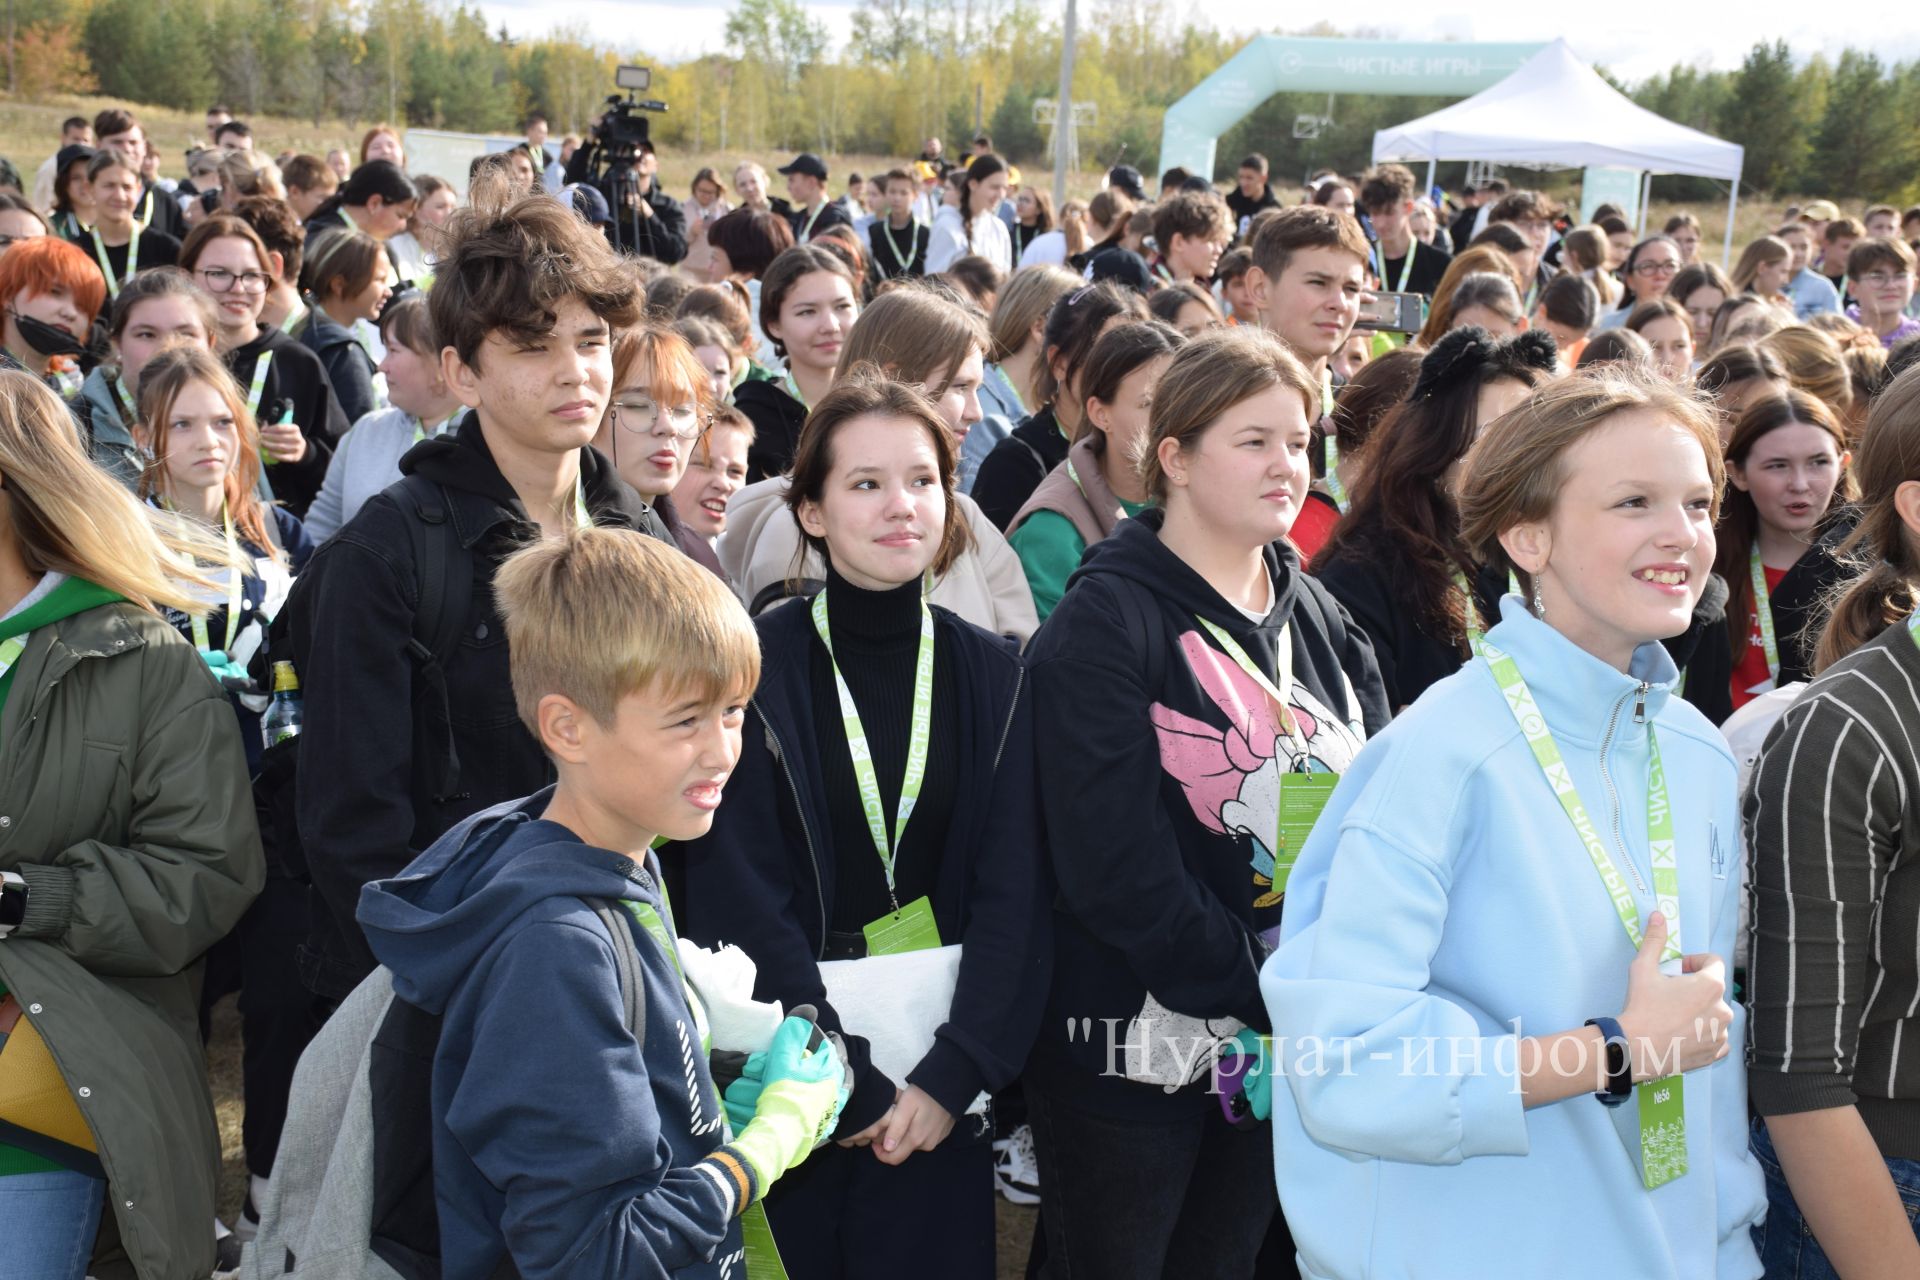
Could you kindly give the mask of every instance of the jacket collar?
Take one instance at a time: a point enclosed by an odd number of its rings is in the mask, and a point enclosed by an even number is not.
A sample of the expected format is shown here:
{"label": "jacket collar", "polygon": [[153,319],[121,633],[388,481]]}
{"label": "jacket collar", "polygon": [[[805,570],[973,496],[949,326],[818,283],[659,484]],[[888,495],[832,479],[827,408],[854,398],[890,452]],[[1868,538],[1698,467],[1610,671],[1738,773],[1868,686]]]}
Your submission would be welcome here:
{"label": "jacket collar", "polygon": [[1102,460],[1106,438],[1105,433],[1090,429],[1068,451],[1068,463],[1073,469],[1071,475],[1085,499],[1103,535],[1110,535],[1125,513],[1105,478]]}
{"label": "jacket collar", "polygon": [[1662,644],[1652,640],[1636,647],[1627,672],[1619,671],[1583,649],[1552,626],[1535,618],[1518,595],[1508,594],[1501,599],[1501,620],[1486,635],[1487,642],[1513,657],[1555,739],[1596,745],[1602,741],[1622,699],[1643,693],[1645,719],[1655,719],[1666,706],[1680,673]]}

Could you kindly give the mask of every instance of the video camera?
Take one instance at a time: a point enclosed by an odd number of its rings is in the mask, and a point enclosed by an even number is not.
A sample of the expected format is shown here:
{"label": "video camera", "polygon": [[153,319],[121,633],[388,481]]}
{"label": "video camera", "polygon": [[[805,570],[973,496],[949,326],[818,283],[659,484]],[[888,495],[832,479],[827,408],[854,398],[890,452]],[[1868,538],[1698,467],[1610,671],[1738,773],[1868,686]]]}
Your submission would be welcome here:
{"label": "video camera", "polygon": [[622,64],[616,71],[616,86],[627,91],[625,98],[616,93],[607,98],[607,110],[592,130],[593,138],[608,152],[614,154],[633,154],[642,149],[652,149],[647,112],[665,113],[669,108],[665,102],[657,99],[639,100],[635,95],[650,88],[650,68]]}

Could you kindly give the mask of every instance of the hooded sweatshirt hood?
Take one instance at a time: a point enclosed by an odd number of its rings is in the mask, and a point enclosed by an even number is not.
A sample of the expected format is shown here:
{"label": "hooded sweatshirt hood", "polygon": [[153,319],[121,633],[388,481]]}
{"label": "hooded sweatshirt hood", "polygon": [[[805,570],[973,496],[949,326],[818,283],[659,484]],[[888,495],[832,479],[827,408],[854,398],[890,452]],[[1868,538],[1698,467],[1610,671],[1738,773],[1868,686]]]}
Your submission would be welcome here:
{"label": "hooded sweatshirt hood", "polygon": [[398,877],[365,885],[357,915],[376,958],[393,972],[395,993],[430,1013],[443,1013],[456,986],[477,968],[484,954],[524,916],[538,914],[551,899],[626,899],[650,902],[665,915],[654,877],[621,856],[586,844],[564,826],[539,819],[554,791],[551,786],[531,796],[478,813],[449,831]]}

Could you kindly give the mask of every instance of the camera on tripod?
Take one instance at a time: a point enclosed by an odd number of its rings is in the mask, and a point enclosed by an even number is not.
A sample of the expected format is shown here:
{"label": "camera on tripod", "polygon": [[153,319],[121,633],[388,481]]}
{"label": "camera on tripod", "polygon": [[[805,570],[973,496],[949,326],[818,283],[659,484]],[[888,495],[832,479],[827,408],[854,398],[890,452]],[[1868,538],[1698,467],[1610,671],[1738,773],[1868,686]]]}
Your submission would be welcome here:
{"label": "camera on tripod", "polygon": [[592,131],[594,137],[609,154],[630,156],[643,149],[652,149],[647,113],[665,113],[669,108],[665,102],[657,99],[640,99],[635,96],[650,88],[650,68],[622,64],[616,71],[616,86],[628,92],[624,98],[617,94],[607,97],[607,110]]}

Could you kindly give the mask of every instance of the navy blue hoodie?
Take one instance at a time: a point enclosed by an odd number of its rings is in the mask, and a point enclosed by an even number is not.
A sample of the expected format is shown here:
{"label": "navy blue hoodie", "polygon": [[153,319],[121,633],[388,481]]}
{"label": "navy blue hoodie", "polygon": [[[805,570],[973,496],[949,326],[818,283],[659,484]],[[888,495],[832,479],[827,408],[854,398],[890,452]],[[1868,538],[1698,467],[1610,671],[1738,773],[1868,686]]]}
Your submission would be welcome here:
{"label": "navy blue hoodie", "polygon": [[646,1043],[638,1044],[627,1029],[612,939],[586,898],[649,904],[673,928],[655,878],[619,854],[585,844],[564,827],[541,819],[553,789],[473,815],[437,841],[398,877],[365,885],[357,916],[376,958],[392,972],[396,996],[444,1019],[432,1079],[433,1154],[444,1280],[486,1280],[508,1250],[523,1278],[743,1277],[742,1242],[726,1126],[678,969],[643,927],[632,921],[645,979]]}
{"label": "navy blue hoodie", "polygon": [[1230,604],[1157,536],[1165,513],[1150,508],[1092,547],[1027,652],[1034,693],[1038,774],[1058,895],[1054,912],[1055,966],[1051,997],[1028,1071],[1028,1081],[1105,1114],[1172,1120],[1214,1105],[1204,1078],[1172,1094],[1119,1073],[1111,1044],[1137,1040],[1133,1022],[1151,994],[1164,1009],[1197,1020],[1233,1019],[1263,1029],[1268,1021],[1258,986],[1259,968],[1277,937],[1281,901],[1271,884],[1281,774],[1298,766],[1302,756],[1279,730],[1264,693],[1209,637],[1199,618],[1230,634],[1271,681],[1282,627],[1289,628],[1294,714],[1306,739],[1308,772],[1342,772],[1359,746],[1355,727],[1371,737],[1389,720],[1384,690],[1368,639],[1319,583],[1303,575],[1293,547],[1277,542],[1265,554],[1273,588],[1269,612],[1257,623]]}
{"label": "navy blue hoodie", "polygon": [[[901,1084],[916,1084],[957,1119],[979,1091],[996,1091],[1017,1077],[1035,1038],[1050,968],[1044,850],[1034,779],[1032,704],[1015,647],[934,605],[937,661],[957,663],[960,760],[955,802],[932,904],[941,939],[965,947],[949,1019],[938,1028],[934,1046]],[[845,1036],[852,1090],[836,1134],[844,1138],[873,1124],[893,1102],[896,1084],[871,1064],[868,1044],[855,1027],[848,1033],[825,995],[819,972],[835,890],[836,863],[821,766],[814,750],[816,712],[837,718],[838,707],[815,708],[809,679],[809,647],[820,644],[805,601],[768,611],[755,620],[763,654],[761,680],[748,712],[741,754],[709,835],[676,849],[686,876],[684,923],[686,935],[709,946],[724,940],[745,949],[757,965],[756,998],[817,1006],[819,1026]]]}

